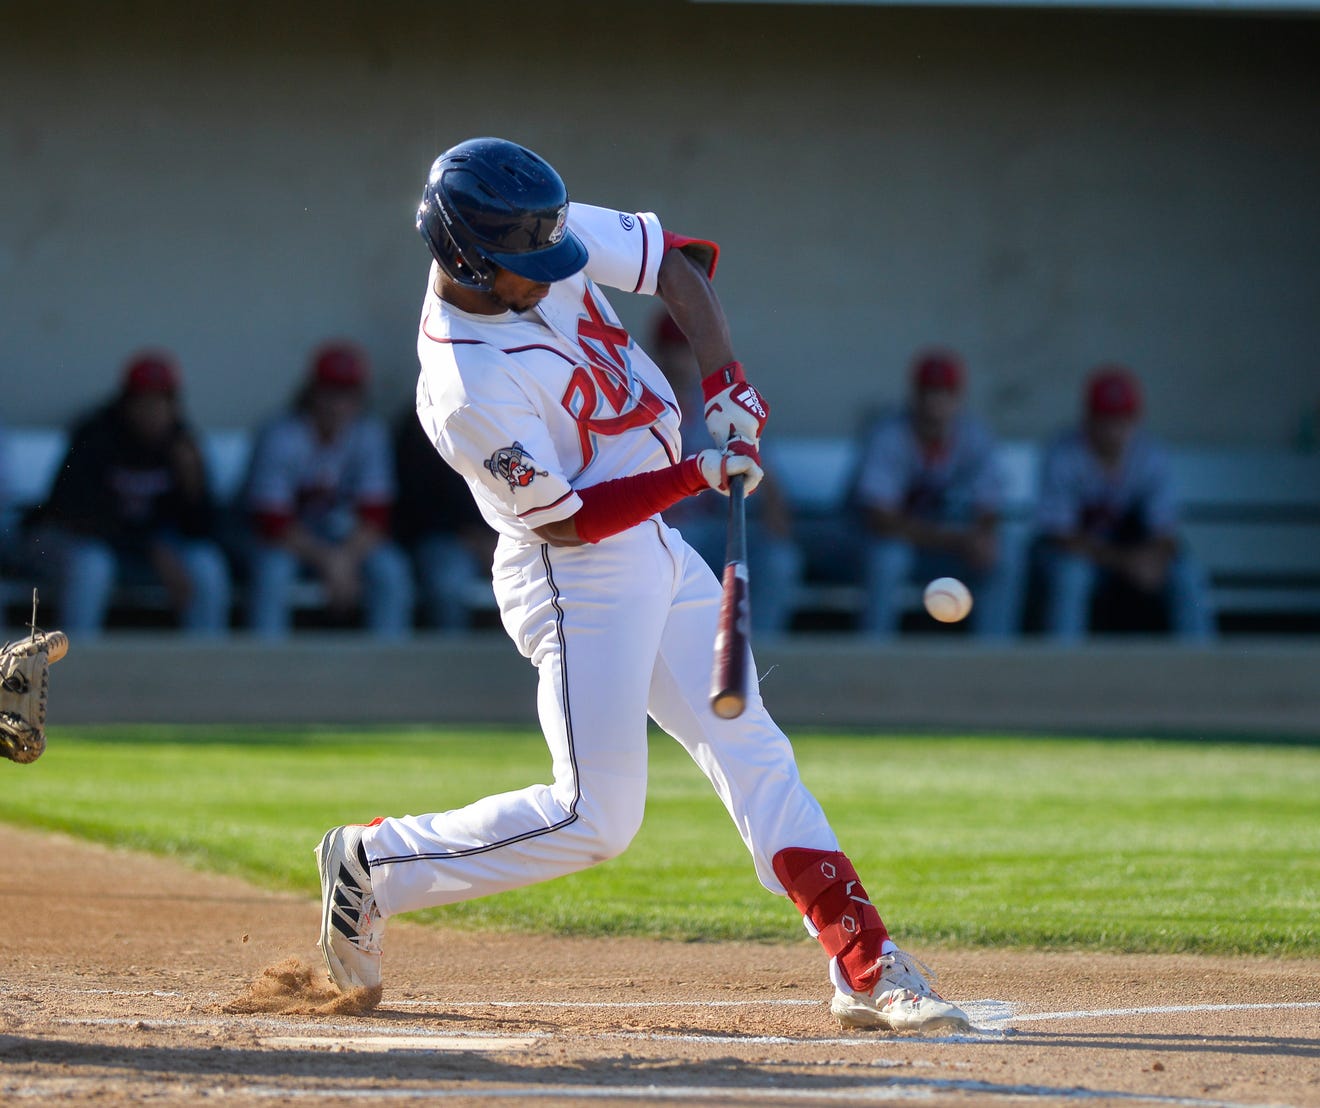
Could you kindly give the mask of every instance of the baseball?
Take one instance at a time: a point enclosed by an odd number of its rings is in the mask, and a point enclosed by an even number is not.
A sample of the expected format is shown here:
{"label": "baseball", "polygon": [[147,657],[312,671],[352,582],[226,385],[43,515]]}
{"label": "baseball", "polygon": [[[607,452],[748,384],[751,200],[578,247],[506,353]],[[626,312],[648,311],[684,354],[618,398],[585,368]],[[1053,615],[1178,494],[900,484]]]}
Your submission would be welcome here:
{"label": "baseball", "polygon": [[958,622],[965,618],[971,610],[973,602],[971,594],[966,585],[959,580],[951,577],[942,577],[932,581],[926,586],[923,596],[925,608],[932,617],[938,621],[946,623]]}

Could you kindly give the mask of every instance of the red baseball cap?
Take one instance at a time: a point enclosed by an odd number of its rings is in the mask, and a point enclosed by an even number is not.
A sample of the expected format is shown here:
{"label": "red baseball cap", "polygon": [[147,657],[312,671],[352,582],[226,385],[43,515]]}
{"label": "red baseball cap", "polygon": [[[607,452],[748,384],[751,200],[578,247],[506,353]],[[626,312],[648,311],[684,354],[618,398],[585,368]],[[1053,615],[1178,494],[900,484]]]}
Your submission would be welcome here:
{"label": "red baseball cap", "polygon": [[1142,406],[1141,387],[1134,374],[1124,367],[1117,365],[1105,365],[1094,370],[1088,380],[1085,392],[1086,412],[1093,417],[1114,417],[1135,416],[1140,413]]}
{"label": "red baseball cap", "polygon": [[130,395],[149,393],[161,393],[174,396],[178,391],[180,376],[176,360],[166,351],[144,351],[132,357],[125,367],[122,384],[123,394]]}
{"label": "red baseball cap", "polygon": [[934,349],[920,353],[912,362],[912,384],[915,391],[937,390],[962,391],[965,375],[965,368],[960,356],[949,350]]}
{"label": "red baseball cap", "polygon": [[369,363],[366,353],[354,343],[343,341],[336,341],[321,345],[312,355],[310,377],[315,384],[331,388],[348,389],[359,389],[365,386],[369,375]]}

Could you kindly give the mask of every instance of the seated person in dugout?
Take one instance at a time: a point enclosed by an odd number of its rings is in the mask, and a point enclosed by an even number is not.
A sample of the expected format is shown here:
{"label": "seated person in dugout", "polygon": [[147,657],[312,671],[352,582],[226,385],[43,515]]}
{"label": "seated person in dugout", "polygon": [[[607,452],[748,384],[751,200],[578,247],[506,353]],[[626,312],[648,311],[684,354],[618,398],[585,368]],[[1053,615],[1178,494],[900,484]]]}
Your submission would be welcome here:
{"label": "seated person in dugout", "polygon": [[72,427],[68,449],[47,501],[36,508],[29,521],[30,548],[38,578],[51,577],[60,622],[67,633],[85,636],[101,632],[115,588],[123,584],[163,584],[182,630],[195,635],[215,635],[228,630],[231,599],[230,569],[217,539],[217,513],[201,449],[182,412],[179,367],[171,354],[147,350],[127,363],[116,395]]}
{"label": "seated person in dugout", "polygon": [[314,351],[305,379],[289,410],[271,421],[259,431],[243,496],[251,521],[249,620],[255,633],[270,638],[285,636],[291,629],[293,589],[300,572],[310,572],[324,587],[331,615],[344,620],[361,609],[368,629],[380,637],[400,637],[411,631],[415,590],[406,556],[390,538],[390,516],[395,497],[395,476],[388,432],[383,422],[366,410],[369,367],[365,352],[348,342],[331,342]]}
{"label": "seated person in dugout", "polygon": [[1094,371],[1085,385],[1081,424],[1062,432],[1050,445],[1044,457],[1033,562],[1043,587],[1045,632],[1061,642],[1081,639],[1091,628],[1093,602],[1099,600],[1105,622],[1123,627],[1122,613],[1139,628],[1155,610],[1181,639],[1204,642],[1215,634],[1215,620],[1203,571],[1181,544],[1178,536],[1179,510],[1167,457],[1161,445],[1141,427],[1142,395],[1138,379],[1124,367],[1103,366]]}
{"label": "seated person in dugout", "polygon": [[947,575],[967,583],[975,599],[969,621],[974,635],[1001,639],[1019,630],[1020,553],[1002,540],[999,523],[1003,483],[996,457],[996,442],[985,424],[964,411],[965,367],[956,353],[937,349],[920,352],[912,363],[909,401],[903,409],[878,419],[866,435],[852,496],[866,530],[863,570],[868,599],[861,623],[863,633],[878,638],[891,636],[899,629],[904,589]]}

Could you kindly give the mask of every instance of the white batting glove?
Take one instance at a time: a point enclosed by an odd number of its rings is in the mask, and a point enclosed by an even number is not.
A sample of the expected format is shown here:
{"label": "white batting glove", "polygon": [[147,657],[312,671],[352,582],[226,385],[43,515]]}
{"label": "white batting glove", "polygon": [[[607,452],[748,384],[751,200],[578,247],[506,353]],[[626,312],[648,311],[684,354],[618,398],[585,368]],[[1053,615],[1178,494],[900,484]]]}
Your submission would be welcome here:
{"label": "white batting glove", "polygon": [[703,379],[704,414],[708,429],[717,444],[722,448],[735,436],[756,445],[768,417],[769,406],[757,389],[746,381],[741,363],[734,361]]}
{"label": "white batting glove", "polygon": [[723,451],[708,449],[699,452],[696,456],[702,477],[711,488],[728,495],[730,477],[744,475],[744,495],[750,495],[763,479],[764,472],[756,457],[751,454],[739,451],[736,446],[747,446],[743,443],[738,443],[733,448]]}

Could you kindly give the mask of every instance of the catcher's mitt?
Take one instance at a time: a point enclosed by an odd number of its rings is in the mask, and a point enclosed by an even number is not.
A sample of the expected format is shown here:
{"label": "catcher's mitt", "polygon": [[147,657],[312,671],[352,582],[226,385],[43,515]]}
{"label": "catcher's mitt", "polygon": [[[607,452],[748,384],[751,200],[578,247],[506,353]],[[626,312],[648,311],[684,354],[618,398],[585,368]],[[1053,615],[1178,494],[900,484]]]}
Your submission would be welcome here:
{"label": "catcher's mitt", "polygon": [[44,730],[48,691],[48,666],[68,653],[68,640],[65,633],[36,631],[26,639],[0,647],[0,755],[19,763],[32,763],[44,752],[46,745]]}

